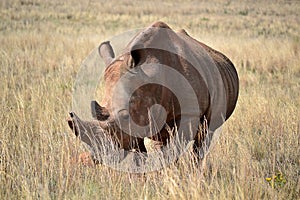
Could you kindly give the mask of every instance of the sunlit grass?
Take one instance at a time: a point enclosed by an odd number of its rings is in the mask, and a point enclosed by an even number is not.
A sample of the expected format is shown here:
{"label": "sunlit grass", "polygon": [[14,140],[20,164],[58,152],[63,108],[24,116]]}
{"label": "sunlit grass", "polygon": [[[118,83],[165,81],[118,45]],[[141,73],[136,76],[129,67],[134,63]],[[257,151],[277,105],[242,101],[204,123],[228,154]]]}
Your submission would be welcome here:
{"label": "sunlit grass", "polygon": [[[243,3],[218,1],[202,2],[168,1],[157,6],[158,2],[125,1],[121,3],[114,1],[64,1],[19,0],[10,1],[0,1],[0,178],[0,199],[40,198],[71,199],[206,199],[299,199],[300,193],[299,163],[300,121],[300,75],[299,2],[257,2]],[[72,158],[86,150],[69,130],[66,119],[71,108],[73,84],[81,63],[91,50],[104,40],[129,29],[141,28],[157,20],[163,20],[175,29],[185,28],[192,36],[226,54],[234,63],[239,73],[240,81],[240,94],[236,110],[223,128],[222,134],[208,156],[202,173],[196,165],[190,162],[192,156],[187,154],[175,165],[158,172],[141,175],[122,173],[101,165],[92,168],[74,164]]]}

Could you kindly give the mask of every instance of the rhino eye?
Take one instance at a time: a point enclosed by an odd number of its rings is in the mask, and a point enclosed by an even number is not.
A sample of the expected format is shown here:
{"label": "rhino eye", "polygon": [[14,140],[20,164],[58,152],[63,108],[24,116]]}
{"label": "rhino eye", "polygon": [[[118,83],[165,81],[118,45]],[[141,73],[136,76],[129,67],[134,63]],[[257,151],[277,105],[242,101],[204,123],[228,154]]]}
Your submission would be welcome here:
{"label": "rhino eye", "polygon": [[122,111],[121,109],[118,113],[118,118],[121,120],[128,120],[129,118],[129,114],[128,110],[124,109]]}

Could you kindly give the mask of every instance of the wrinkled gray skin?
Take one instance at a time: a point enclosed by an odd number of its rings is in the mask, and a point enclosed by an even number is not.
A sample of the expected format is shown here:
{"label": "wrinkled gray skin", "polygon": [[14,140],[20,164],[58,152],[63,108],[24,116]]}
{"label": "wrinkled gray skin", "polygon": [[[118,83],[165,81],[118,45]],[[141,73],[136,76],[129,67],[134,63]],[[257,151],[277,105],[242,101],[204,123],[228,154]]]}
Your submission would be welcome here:
{"label": "wrinkled gray skin", "polygon": [[[97,120],[91,121],[82,121],[73,113],[70,114],[72,119],[68,121],[70,127],[81,140],[91,147],[92,152],[97,152],[101,154],[101,144],[113,144],[115,147],[127,150],[136,149],[141,152],[147,152],[143,143],[143,138],[136,137],[127,134],[115,128],[116,116],[112,113],[118,113],[118,119],[126,119],[130,112],[133,120],[142,125],[149,123],[147,117],[147,110],[155,103],[162,105],[167,111],[166,123],[159,133],[150,139],[159,141],[166,145],[171,137],[165,127],[173,128],[178,124],[183,117],[178,102],[172,93],[165,88],[152,85],[144,89],[140,89],[131,97],[140,101],[133,101],[133,105],[124,113],[125,108],[116,112],[112,106],[112,89],[116,83],[125,72],[129,70],[135,70],[136,65],[142,67],[135,72],[140,76],[144,78],[155,77],[161,72],[154,69],[143,68],[143,65],[156,63],[171,66],[185,77],[191,84],[197,96],[200,113],[196,116],[199,120],[199,126],[205,126],[205,130],[198,129],[194,141],[194,152],[202,159],[204,143],[208,148],[214,131],[223,124],[225,120],[229,118],[235,108],[238,96],[239,88],[239,82],[237,73],[231,61],[223,54],[190,37],[183,29],[176,34],[167,25],[162,22],[156,22],[135,36],[125,49],[125,53],[116,58],[112,48],[108,42],[102,43],[99,47],[99,54],[103,59],[107,67],[105,74],[105,97],[100,106],[97,102],[92,102],[92,111],[93,117]],[[166,49],[170,48],[176,52],[171,53],[166,51],[159,50],[159,48]],[[199,73],[192,66],[199,64],[201,73]],[[181,53],[187,60],[177,55]],[[193,64],[186,61],[193,60]],[[101,142],[94,142],[100,139],[101,137]],[[161,31],[163,29],[168,31]],[[137,99],[142,96],[143,98]]]}

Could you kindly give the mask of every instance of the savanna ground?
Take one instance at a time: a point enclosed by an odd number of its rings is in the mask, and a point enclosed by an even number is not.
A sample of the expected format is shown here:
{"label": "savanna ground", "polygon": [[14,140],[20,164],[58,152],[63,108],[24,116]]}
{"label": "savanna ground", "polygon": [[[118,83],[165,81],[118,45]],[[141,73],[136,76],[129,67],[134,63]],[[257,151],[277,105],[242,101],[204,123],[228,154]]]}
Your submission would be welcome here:
{"label": "savanna ground", "polygon": [[[92,0],[88,1],[28,0],[1,0],[0,5],[0,101],[0,199],[40,198],[45,199],[218,199],[300,199],[300,193],[300,59],[300,2],[296,1],[208,1],[168,1],[164,3],[157,1],[108,1]],[[71,163],[69,158],[86,150],[69,130],[66,119],[71,108],[73,86],[82,61],[101,41],[130,29],[145,27],[158,19],[165,22],[175,29],[184,28],[197,39],[224,53],[232,60],[236,67],[240,78],[240,93],[236,110],[224,126],[222,134],[208,156],[203,175],[195,165],[189,162],[187,154],[177,165],[164,169],[160,172],[136,176],[112,170],[106,166],[88,167]]]}

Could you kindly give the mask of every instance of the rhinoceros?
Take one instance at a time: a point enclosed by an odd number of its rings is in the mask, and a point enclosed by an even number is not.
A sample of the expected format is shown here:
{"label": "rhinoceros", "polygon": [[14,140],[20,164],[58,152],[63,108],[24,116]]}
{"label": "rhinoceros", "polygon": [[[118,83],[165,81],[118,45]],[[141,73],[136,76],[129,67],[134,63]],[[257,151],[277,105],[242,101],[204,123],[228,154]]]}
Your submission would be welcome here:
{"label": "rhinoceros", "polygon": [[[81,140],[91,146],[95,145],[100,138],[106,138],[117,146],[117,148],[129,151],[133,150],[146,153],[148,150],[145,145],[152,141],[160,147],[167,146],[176,134],[194,141],[193,150],[199,158],[203,158],[203,153],[209,146],[214,132],[230,117],[234,110],[237,102],[239,90],[239,81],[237,72],[232,62],[223,54],[200,42],[193,38],[183,29],[177,32],[173,31],[168,25],[162,22],[155,22],[135,35],[124,49],[123,53],[116,57],[109,41],[104,42],[98,47],[99,55],[104,60],[106,67],[104,76],[105,88],[104,98],[99,105],[95,100],[91,104],[92,114],[95,120],[91,121],[83,121],[75,113],[71,112],[71,118],[68,122],[71,128]],[[103,141],[100,145],[106,145]]]}

